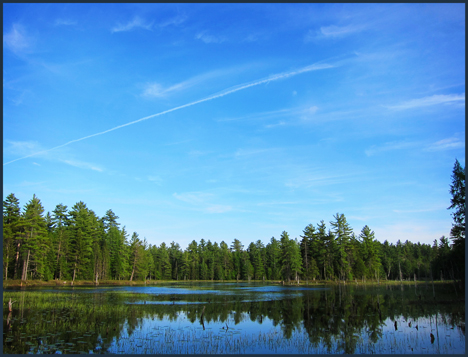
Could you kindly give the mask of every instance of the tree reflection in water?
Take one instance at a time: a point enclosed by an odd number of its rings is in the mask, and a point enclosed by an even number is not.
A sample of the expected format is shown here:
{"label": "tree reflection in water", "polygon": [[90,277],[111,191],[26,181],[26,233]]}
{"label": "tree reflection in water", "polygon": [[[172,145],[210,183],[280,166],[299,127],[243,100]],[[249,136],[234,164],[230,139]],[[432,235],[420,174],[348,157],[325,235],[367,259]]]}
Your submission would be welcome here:
{"label": "tree reflection in water", "polygon": [[[211,290],[186,290],[182,284],[171,293],[157,294],[154,288],[149,295],[141,289],[74,288],[73,293],[64,290],[4,291],[4,304],[10,298],[18,301],[11,314],[4,308],[3,353],[54,352],[71,353],[85,352],[104,353],[198,353],[209,347],[220,353],[256,352],[271,353],[406,353],[461,353],[465,351],[464,338],[465,309],[464,297],[454,297],[451,290],[442,285],[438,285],[435,302],[431,291],[381,286],[362,287],[350,285],[333,286],[319,289],[267,286],[263,284],[235,285],[210,285]],[[430,333],[439,334],[438,344],[431,344]]]}

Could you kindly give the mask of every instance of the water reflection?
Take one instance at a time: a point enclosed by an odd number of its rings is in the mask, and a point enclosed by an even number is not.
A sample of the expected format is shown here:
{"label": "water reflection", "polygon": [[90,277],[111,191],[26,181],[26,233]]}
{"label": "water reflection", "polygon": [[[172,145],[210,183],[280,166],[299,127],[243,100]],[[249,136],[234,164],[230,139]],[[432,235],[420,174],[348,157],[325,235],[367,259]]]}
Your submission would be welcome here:
{"label": "water reflection", "polygon": [[290,287],[232,283],[228,284],[200,284],[142,287],[51,289],[40,289],[17,292],[4,290],[4,307],[10,297],[18,302],[11,315],[4,308],[4,353],[79,353],[203,353],[214,351],[218,353],[410,353],[465,353],[464,323],[465,301],[456,300],[445,286],[438,286],[434,302],[431,290],[383,286],[362,288],[358,286],[310,287]]}

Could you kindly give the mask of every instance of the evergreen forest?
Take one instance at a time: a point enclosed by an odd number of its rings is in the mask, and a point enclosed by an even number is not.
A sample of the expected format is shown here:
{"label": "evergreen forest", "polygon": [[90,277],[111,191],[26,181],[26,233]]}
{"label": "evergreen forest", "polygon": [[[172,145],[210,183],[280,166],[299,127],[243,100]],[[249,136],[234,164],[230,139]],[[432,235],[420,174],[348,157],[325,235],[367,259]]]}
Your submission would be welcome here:
{"label": "evergreen forest", "polygon": [[132,281],[161,280],[268,280],[292,282],[320,280],[330,281],[343,280],[349,281],[426,279],[439,280],[465,280],[465,169],[456,159],[450,187],[453,224],[449,238],[442,236],[431,245],[398,240],[396,244],[378,241],[372,229],[365,225],[357,236],[343,214],[337,213],[330,222],[321,221],[304,227],[302,236],[294,239],[284,230],[278,238],[272,237],[266,244],[260,240],[251,243],[245,248],[237,238],[230,242],[193,241],[183,250],[176,241],[169,244],[162,242],[159,246],[150,244],[135,232],[130,235],[118,220],[118,216],[110,209],[101,218],[81,200],[70,208],[59,203],[53,211],[45,214],[40,199],[34,195],[22,209],[19,201],[12,192],[3,203],[3,279],[29,280],[34,279],[46,281],[56,279],[65,281],[86,280],[128,280]]}

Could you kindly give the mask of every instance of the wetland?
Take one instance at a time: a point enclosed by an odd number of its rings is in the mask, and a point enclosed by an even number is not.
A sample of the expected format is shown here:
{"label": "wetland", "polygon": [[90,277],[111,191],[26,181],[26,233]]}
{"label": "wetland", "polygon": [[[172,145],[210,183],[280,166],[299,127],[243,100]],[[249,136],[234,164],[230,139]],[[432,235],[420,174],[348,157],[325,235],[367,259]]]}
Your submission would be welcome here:
{"label": "wetland", "polygon": [[[257,282],[246,283],[186,282],[182,283],[161,283],[154,286],[92,286],[40,287],[16,289],[8,288],[3,291],[3,354],[49,353],[66,354],[82,353],[155,354],[201,353],[205,354],[234,353],[380,353],[465,354],[465,308],[464,295],[455,292],[452,284],[387,284],[375,285],[336,284],[282,285]],[[8,308],[10,298],[13,303],[11,313]]]}

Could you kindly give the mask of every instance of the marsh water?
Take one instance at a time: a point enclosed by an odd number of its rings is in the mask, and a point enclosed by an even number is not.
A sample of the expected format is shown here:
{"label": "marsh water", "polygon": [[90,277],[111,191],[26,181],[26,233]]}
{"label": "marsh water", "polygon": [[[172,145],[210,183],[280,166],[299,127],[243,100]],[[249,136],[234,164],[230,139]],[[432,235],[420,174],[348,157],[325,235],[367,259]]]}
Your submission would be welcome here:
{"label": "marsh water", "polygon": [[[3,353],[11,354],[42,353],[130,353],[134,354],[153,353],[413,353],[465,353],[465,308],[464,297],[452,284],[388,285],[315,285],[287,286],[257,283],[172,283],[137,287],[76,287],[12,289],[3,291]],[[14,301],[12,313],[7,310],[10,297]]]}

